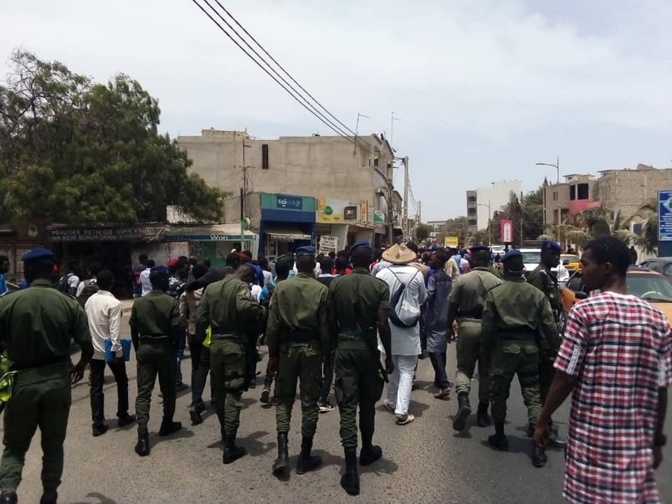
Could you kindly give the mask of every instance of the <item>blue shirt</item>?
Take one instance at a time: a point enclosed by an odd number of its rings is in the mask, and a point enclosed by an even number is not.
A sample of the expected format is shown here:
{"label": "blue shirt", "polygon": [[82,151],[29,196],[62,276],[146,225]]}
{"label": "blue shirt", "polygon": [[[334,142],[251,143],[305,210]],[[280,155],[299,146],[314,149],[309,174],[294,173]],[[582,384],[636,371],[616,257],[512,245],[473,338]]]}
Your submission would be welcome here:
{"label": "blue shirt", "polygon": [[[269,295],[269,291],[268,286],[264,286],[259,296],[259,301],[262,301],[266,299]],[[272,281],[271,284],[274,287],[278,286],[277,285],[276,281]]]}
{"label": "blue shirt", "polygon": [[6,280],[4,275],[2,274],[0,274],[0,295],[5,294],[8,290],[8,289],[6,285]]}

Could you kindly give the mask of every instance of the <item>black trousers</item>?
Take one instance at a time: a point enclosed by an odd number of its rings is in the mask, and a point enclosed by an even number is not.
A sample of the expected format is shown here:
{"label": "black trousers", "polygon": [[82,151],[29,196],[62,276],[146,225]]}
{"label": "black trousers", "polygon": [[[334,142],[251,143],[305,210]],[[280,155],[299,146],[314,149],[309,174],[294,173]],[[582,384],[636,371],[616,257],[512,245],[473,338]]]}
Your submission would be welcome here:
{"label": "black trousers", "polygon": [[[92,413],[92,421],[94,427],[103,425],[105,423],[104,404],[104,394],[103,390],[105,369],[106,364],[105,360],[94,359],[90,361],[91,377],[91,382],[90,397]],[[117,387],[118,398],[117,409],[117,418],[123,418],[128,416],[129,401],[128,396],[128,379],[124,362],[118,363],[107,364],[113,373]]]}
{"label": "black trousers", "polygon": [[[191,357],[191,363],[192,367],[191,376],[192,400],[191,405],[193,407],[200,406],[203,402],[202,396],[206,385],[208,374],[210,371],[210,349],[204,346],[196,339],[194,335],[188,335],[188,340]],[[214,393],[211,392],[211,397],[214,397]]]}

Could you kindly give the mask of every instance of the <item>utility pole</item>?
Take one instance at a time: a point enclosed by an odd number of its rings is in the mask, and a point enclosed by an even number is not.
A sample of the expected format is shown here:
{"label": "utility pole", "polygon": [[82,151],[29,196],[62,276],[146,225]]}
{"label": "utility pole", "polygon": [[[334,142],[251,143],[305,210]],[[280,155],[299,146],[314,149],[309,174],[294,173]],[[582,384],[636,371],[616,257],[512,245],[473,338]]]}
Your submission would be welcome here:
{"label": "utility pole", "polygon": [[245,138],[243,138],[243,148],[242,152],[243,164],[242,168],[243,170],[243,175],[242,186],[240,190],[240,219],[241,241],[241,253],[245,247],[245,229],[246,225],[245,220],[245,216],[246,208],[245,201],[247,193],[247,169],[250,168],[246,165],[245,152],[245,148],[250,148],[253,146],[245,144]]}
{"label": "utility pole", "polygon": [[[559,173],[560,171],[559,156],[556,156],[556,164],[550,163],[535,163],[536,166],[547,166],[552,167],[556,169],[556,185],[555,189],[559,192],[559,184],[560,182],[559,177],[560,177]],[[557,210],[558,214],[557,225],[557,233],[556,240],[560,243],[561,218],[561,209],[559,202]],[[545,189],[544,192],[545,195]],[[555,214],[555,208],[554,211]]]}
{"label": "utility pole", "polygon": [[396,121],[400,121],[395,112],[392,112],[391,115],[391,127],[390,140],[390,144],[394,143],[393,142],[394,132],[394,122]]}
{"label": "utility pole", "polygon": [[403,214],[402,227],[404,235],[404,238],[408,239],[409,230],[408,223],[408,210],[409,188],[409,160],[408,156],[403,158],[404,170],[404,187],[403,210]]}

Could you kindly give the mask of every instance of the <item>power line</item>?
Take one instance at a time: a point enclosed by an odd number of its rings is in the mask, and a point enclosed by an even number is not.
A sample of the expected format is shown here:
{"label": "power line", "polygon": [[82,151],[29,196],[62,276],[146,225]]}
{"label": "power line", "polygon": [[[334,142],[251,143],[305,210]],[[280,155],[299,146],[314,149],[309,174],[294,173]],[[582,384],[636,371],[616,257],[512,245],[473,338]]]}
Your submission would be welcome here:
{"label": "power line", "polygon": [[[256,64],[302,106],[319,120],[339,135],[355,145],[357,145],[356,141],[345,135],[343,131],[326,118],[320,113],[311,109],[293,93],[300,94],[294,89],[290,89],[281,82],[272,74],[243,47],[226,30],[218,21],[195,0],[191,1],[226,35],[234,42],[238,48],[242,51]],[[217,16],[221,18],[229,26],[219,13],[218,13],[207,0],[203,0]],[[235,34],[241,36],[234,30]],[[305,98],[301,97],[306,102]],[[269,64],[264,61],[267,65]]]}
{"label": "power line", "polygon": [[337,118],[310,93],[286,71],[284,67],[254,38],[238,21],[218,0],[214,0],[220,7],[243,31],[253,42],[259,46],[264,53],[305,93],[323,110],[347,131],[355,136],[356,134]]}

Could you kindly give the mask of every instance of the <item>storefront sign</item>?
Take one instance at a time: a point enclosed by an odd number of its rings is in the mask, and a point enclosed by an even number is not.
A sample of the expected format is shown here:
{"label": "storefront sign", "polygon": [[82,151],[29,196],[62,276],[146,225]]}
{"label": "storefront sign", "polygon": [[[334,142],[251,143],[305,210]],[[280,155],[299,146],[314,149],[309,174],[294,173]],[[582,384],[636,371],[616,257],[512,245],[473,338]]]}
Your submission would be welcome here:
{"label": "storefront sign", "polygon": [[47,229],[46,233],[49,240],[53,242],[93,242],[116,241],[159,241],[163,239],[164,235],[164,227],[128,227],[124,228],[57,228]]}
{"label": "storefront sign", "polygon": [[[317,201],[317,222],[324,224],[336,224],[350,222],[358,222],[361,215],[368,215],[368,208],[362,207],[362,203],[357,204],[344,200],[327,199],[323,197],[319,197]],[[362,209],[366,210],[366,214],[362,214]],[[362,202],[367,204],[369,202]]]}
{"label": "storefront sign", "polygon": [[363,200],[361,201],[360,202],[359,209],[360,221],[363,223],[367,223],[369,222],[368,201],[364,200]]}
{"label": "storefront sign", "polygon": [[319,244],[319,252],[326,254],[330,252],[336,252],[338,248],[338,238],[334,236],[321,236]]}
{"label": "storefront sign", "polygon": [[448,236],[444,237],[444,246],[447,248],[457,248],[459,244],[459,238],[456,236]]}
{"label": "storefront sign", "polygon": [[301,197],[281,195],[276,195],[276,207],[279,209],[284,209],[303,210],[303,200]]}
{"label": "storefront sign", "polygon": [[385,218],[385,214],[381,211],[379,210],[375,210],[374,213],[374,223],[377,224],[385,224],[386,220]]}
{"label": "storefront sign", "polygon": [[502,220],[500,223],[500,243],[506,243],[510,244],[513,243],[513,221],[509,220]]}

